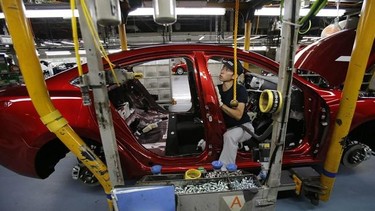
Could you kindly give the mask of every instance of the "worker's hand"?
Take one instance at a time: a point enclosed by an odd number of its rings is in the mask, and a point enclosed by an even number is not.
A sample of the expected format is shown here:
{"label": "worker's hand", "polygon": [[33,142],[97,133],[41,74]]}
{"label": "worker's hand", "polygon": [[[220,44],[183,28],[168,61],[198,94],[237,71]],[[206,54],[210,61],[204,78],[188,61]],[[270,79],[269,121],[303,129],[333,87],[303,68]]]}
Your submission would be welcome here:
{"label": "worker's hand", "polygon": [[223,105],[223,104],[219,90],[217,86],[215,86],[215,90],[218,98],[219,106],[220,107],[224,106]]}

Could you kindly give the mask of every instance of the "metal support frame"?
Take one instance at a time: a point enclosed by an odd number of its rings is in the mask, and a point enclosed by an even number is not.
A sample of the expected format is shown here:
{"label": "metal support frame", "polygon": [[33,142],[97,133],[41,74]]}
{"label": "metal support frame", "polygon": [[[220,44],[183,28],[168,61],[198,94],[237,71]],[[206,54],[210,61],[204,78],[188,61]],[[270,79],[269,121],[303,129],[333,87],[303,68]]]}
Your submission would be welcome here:
{"label": "metal support frame", "polygon": [[283,102],[285,102],[280,113],[275,113],[273,116],[273,127],[271,148],[268,174],[265,183],[263,187],[264,191],[263,197],[257,200],[257,204],[260,206],[269,206],[269,209],[274,209],[277,198],[277,195],[280,184],[282,162],[285,143],[285,139],[291,98],[291,90],[294,68],[294,57],[296,48],[298,33],[298,27],[297,23],[299,17],[300,1],[298,0],[292,1],[285,1],[285,12],[283,18],[282,30],[281,54],[277,89],[282,94]]}
{"label": "metal support frame", "polygon": [[[92,90],[97,119],[98,123],[106,161],[112,187],[122,185],[124,185],[124,180],[119,157],[117,144],[114,130],[113,123],[105,77],[105,73],[103,69],[103,64],[100,52],[100,50],[96,48],[94,39],[90,32],[87,21],[84,14],[80,0],[76,0],[76,4],[80,14],[79,19],[85,49],[87,58],[87,63],[89,71],[87,75],[89,86]],[[94,6],[90,0],[85,0],[92,17],[94,27],[97,27],[96,22]]]}

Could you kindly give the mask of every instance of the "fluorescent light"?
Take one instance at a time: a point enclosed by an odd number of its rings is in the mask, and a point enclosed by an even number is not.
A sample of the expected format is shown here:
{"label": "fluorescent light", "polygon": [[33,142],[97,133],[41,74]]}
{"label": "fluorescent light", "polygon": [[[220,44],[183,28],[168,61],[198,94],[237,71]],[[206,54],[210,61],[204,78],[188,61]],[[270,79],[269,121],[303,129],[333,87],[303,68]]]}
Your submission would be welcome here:
{"label": "fluorescent light", "polygon": [[0,35],[0,43],[3,44],[14,44],[12,42],[12,38],[10,36],[6,35]]}
{"label": "fluorescent light", "polygon": [[[327,17],[331,17],[342,16],[346,11],[347,10],[339,9],[338,13],[336,9],[321,9],[317,15],[315,16]],[[261,8],[263,9],[255,10],[255,15],[258,16],[279,16],[280,14],[280,8]],[[300,9],[300,16],[306,16],[308,13],[310,9]],[[283,12],[284,14],[284,9]]]}
{"label": "fluorescent light", "polygon": [[260,38],[260,36],[253,36],[255,37],[251,37],[250,40],[254,40]]}
{"label": "fluorescent light", "polygon": [[73,42],[65,41],[61,41],[62,44],[69,45],[74,45],[74,43]]}
{"label": "fluorescent light", "polygon": [[[27,18],[72,18],[71,9],[52,9],[50,10],[26,10],[25,14]],[[225,15],[225,8],[196,8],[176,7],[176,14],[184,16],[195,15]],[[281,13],[279,8],[261,8],[263,9],[256,10],[255,13],[256,16],[277,16]],[[129,16],[152,16],[154,12],[153,8],[137,8],[137,9],[129,13]],[[321,9],[317,15],[317,16],[330,17],[337,17],[337,9]],[[309,9],[300,9],[300,16],[304,16],[308,13]],[[345,13],[345,10],[339,9],[338,15],[341,16]],[[4,14],[0,12],[0,19],[4,19]],[[75,10],[75,16],[78,17],[79,15],[77,10]]]}
{"label": "fluorescent light", "polygon": [[255,11],[254,15],[257,16],[279,16],[280,14],[280,8],[263,8],[259,9],[255,10]]}
{"label": "fluorescent light", "polygon": [[[343,14],[347,11],[346,10],[342,9],[340,9],[338,11],[335,9],[321,9],[316,16],[325,17],[335,17],[345,15]],[[308,11],[309,10],[307,10],[303,16],[307,15]]]}
{"label": "fluorescent light", "polygon": [[67,55],[71,55],[71,52],[69,51],[47,51],[44,53],[48,56],[60,56]]}
{"label": "fluorescent light", "polygon": [[245,37],[246,36],[242,36],[238,38],[237,37],[237,41],[243,40]]}
{"label": "fluorescent light", "polygon": [[44,44],[49,45],[57,46],[61,46],[63,44],[57,43],[52,42],[44,41]]}
{"label": "fluorescent light", "polygon": [[[53,9],[49,10],[26,10],[25,15],[28,18],[70,18],[72,17],[72,13],[70,9]],[[2,13],[0,13],[0,19],[4,19],[4,14]],[[78,10],[75,10],[74,13],[77,18],[78,16]]]}
{"label": "fluorescent light", "polygon": [[[180,7],[176,8],[176,14],[179,15],[187,16],[190,15],[224,15],[225,13],[225,8],[187,8],[183,7],[179,8]],[[129,16],[152,16],[154,12],[153,8],[137,8],[137,9],[129,13]]]}
{"label": "fluorescent light", "polygon": [[191,15],[224,15],[225,13],[225,8],[176,8],[176,14],[179,15],[186,15],[184,16]]}
{"label": "fluorescent light", "polygon": [[249,50],[254,51],[267,51],[267,47],[265,46],[253,46],[249,48],[251,49]]}
{"label": "fluorescent light", "polygon": [[[72,17],[72,13],[70,9],[53,9],[49,10],[26,10],[25,14],[27,18],[70,18]],[[182,7],[180,8],[176,8],[176,14],[179,15],[185,15],[183,16],[192,15],[224,15],[225,13],[225,8],[186,8]],[[137,9],[129,13],[129,16],[152,16],[154,12],[153,8],[137,8]],[[4,19],[4,14],[0,12],[0,19]],[[79,15],[77,10],[75,10],[75,16],[78,17]]]}
{"label": "fluorescent light", "polygon": [[132,11],[127,15],[130,16],[148,16],[153,15],[154,11],[154,9],[152,8],[136,8],[138,9]]}
{"label": "fluorescent light", "polygon": [[108,52],[109,54],[116,53],[122,51],[121,49],[109,49]]}
{"label": "fluorescent light", "polygon": [[[253,51],[267,51],[267,47],[265,46],[250,46],[250,49],[248,50]],[[239,47],[242,49],[244,49],[244,47]]]}

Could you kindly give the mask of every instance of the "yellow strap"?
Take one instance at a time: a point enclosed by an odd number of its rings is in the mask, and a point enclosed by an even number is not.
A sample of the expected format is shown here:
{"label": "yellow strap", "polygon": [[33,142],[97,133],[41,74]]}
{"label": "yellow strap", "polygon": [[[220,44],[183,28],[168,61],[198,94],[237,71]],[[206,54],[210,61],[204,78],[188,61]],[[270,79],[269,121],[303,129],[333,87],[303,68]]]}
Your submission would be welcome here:
{"label": "yellow strap", "polygon": [[61,113],[57,110],[55,110],[50,113],[40,118],[41,120],[45,125],[48,124],[53,121],[62,117]]}
{"label": "yellow strap", "polygon": [[55,132],[63,127],[68,124],[67,120],[66,119],[62,117],[61,113],[57,110],[54,110],[54,111],[40,118],[41,120],[51,132]]}
{"label": "yellow strap", "polygon": [[63,117],[59,119],[46,125],[46,126],[51,132],[55,133],[62,128],[68,124],[67,120]]}

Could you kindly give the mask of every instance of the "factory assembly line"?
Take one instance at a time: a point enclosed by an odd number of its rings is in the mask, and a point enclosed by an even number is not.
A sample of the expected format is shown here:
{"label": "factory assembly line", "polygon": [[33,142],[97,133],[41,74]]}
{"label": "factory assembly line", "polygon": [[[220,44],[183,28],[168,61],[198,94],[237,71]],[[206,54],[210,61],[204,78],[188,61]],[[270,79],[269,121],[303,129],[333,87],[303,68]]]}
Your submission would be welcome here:
{"label": "factory assembly line", "polygon": [[[79,18],[87,55],[87,63],[57,74],[44,80],[42,71],[34,71],[40,67],[34,51],[32,38],[27,38],[30,29],[25,21],[21,1],[5,1],[1,3],[10,30],[26,86],[9,87],[0,91],[0,164],[9,169],[23,175],[43,179],[52,174],[57,163],[71,150],[77,157],[79,161],[72,171],[73,178],[88,184],[100,183],[106,193],[110,209],[127,210],[131,205],[128,197],[150,197],[144,208],[158,202],[163,210],[228,210],[239,205],[241,210],[274,210],[278,191],[291,190],[310,199],[313,204],[328,200],[340,162],[346,166],[355,167],[372,156],[375,149],[374,137],[375,113],[373,106],[375,102],[375,52],[374,37],[369,38],[364,35],[375,8],[375,4],[365,1],[357,29],[344,30],[322,39],[302,49],[293,57],[296,50],[297,26],[287,23],[297,21],[296,2],[286,3],[285,7],[290,13],[284,17],[282,51],[280,63],[253,52],[226,46],[198,44],[169,44],[132,49],[109,55],[100,55],[87,11],[93,8],[77,0],[77,7],[81,14]],[[241,83],[246,87],[249,102],[245,110],[251,117],[255,132],[250,139],[239,146],[235,168],[226,172],[217,171],[214,164],[218,159],[223,147],[223,134],[226,129],[216,93],[213,67],[224,59],[238,59],[246,67]],[[159,103],[148,89],[143,77],[155,73],[159,76],[165,69],[153,68],[152,64],[168,63],[177,59],[183,61],[184,70],[177,71],[175,77],[186,74],[191,106],[187,111],[171,111]],[[124,179],[138,179],[134,187],[124,187]],[[375,34],[371,28],[369,34]]]}

